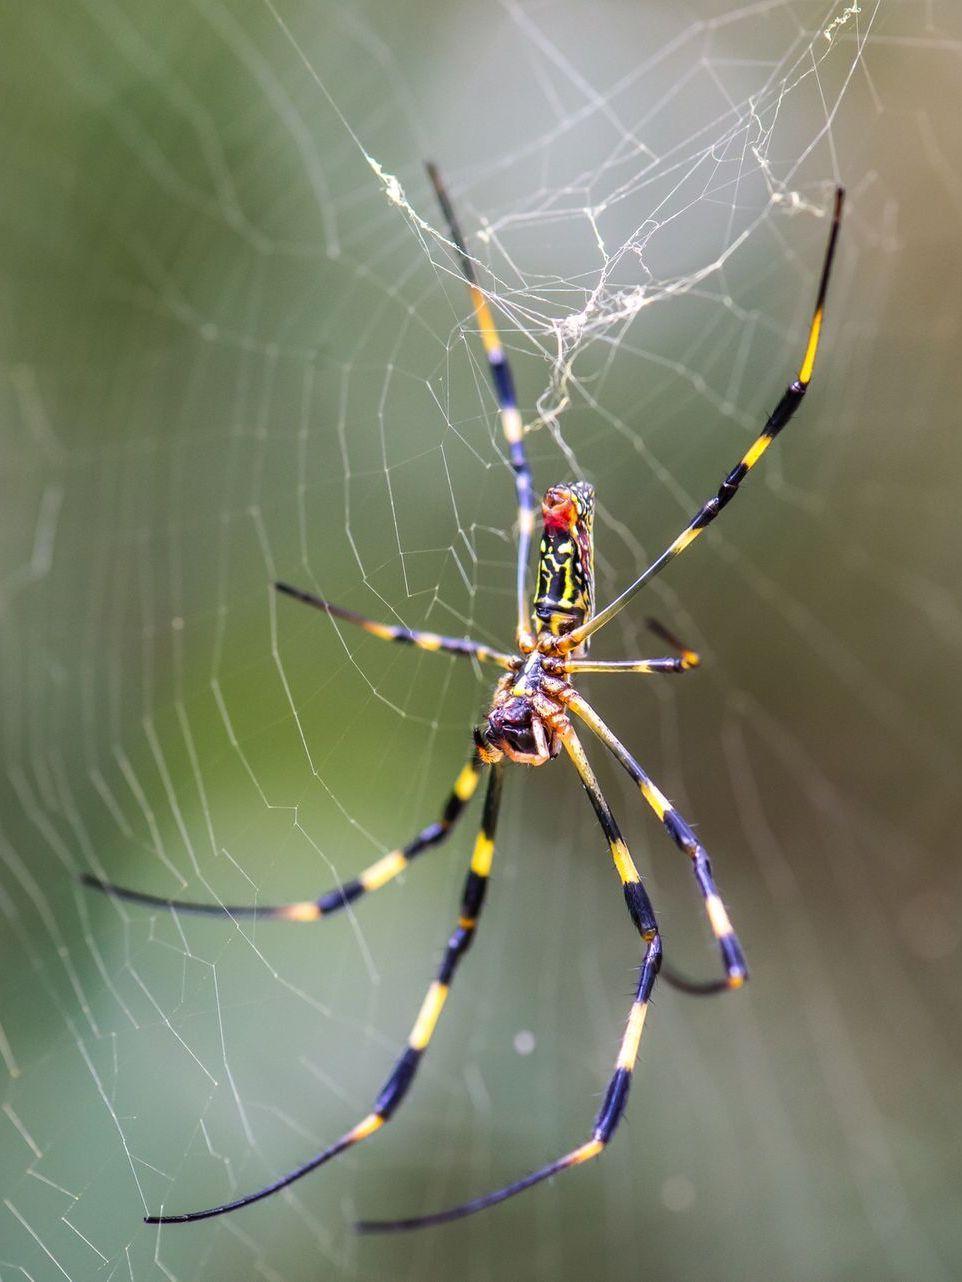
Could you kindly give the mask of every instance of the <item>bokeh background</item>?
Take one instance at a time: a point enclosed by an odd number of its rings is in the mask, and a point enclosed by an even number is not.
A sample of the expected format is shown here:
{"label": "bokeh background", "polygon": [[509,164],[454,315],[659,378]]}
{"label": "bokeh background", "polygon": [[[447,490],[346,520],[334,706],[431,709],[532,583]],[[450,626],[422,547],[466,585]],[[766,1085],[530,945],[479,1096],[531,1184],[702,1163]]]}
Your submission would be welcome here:
{"label": "bokeh background", "polygon": [[[377,3],[57,0],[2,10],[0,618],[3,772],[0,778],[0,1132],[0,1276],[39,1279],[463,1279],[952,1280],[962,1265],[960,1132],[959,601],[962,22],[955,3],[730,3]],[[353,1217],[423,1212],[498,1187],[585,1138],[622,1030],[639,953],[599,833],[568,768],[511,772],[488,913],[413,1094],[390,1130],[284,1194],[223,1220],[157,1232],[141,1216],[226,1201],[295,1166],[366,1113],[408,1029],[452,918],[474,824],[356,912],[313,928],[177,917],[100,898],[77,882],[89,870],[153,892],[227,902],[303,898],[350,876],[431,818],[456,773],[491,681],[464,662],[388,647],[270,594],[278,575],[376,616],[508,644],[512,617],[511,486],[476,336],[420,167],[427,155],[443,163],[515,361],[539,485],[579,473],[598,485],[601,595],[622,584],[666,544],[739,456],[800,359],[834,181],[850,195],[818,375],[798,420],[723,520],[596,643],[610,657],[655,652],[643,615],[666,618],[704,653],[705,668],[683,681],[595,678],[591,695],[705,840],[754,972],[745,992],[708,1003],[658,991],[625,1124],[605,1159],[475,1220],[407,1239],[357,1240]],[[598,768],[656,898],[668,949],[678,965],[707,975],[716,963],[687,867],[599,752]]]}

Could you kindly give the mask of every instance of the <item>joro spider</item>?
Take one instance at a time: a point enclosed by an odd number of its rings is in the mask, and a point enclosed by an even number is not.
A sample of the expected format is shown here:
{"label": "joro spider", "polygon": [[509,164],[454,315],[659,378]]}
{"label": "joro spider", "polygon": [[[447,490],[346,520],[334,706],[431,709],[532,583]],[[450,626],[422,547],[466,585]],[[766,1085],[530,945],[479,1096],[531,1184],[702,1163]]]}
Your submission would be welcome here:
{"label": "joro spider", "polygon": [[477,642],[376,622],[285,583],[274,584],[279,591],[383,639],[433,651],[467,656],[503,669],[485,722],[474,730],[472,751],[437,819],[404,846],[384,856],[356,877],[314,900],[269,907],[209,904],[163,898],[85,876],[87,884],[117,897],[178,911],[301,922],[317,921],[389,883],[419,855],[446,840],[473,795],[483,771],[489,772],[481,823],[461,899],[459,918],[400,1057],[369,1112],[358,1124],[310,1160],[257,1191],[210,1209],[145,1217],[150,1224],[186,1223],[225,1214],[271,1196],[380,1130],[402,1104],[433,1035],[457,968],[474,938],[490,875],[506,759],[531,766],[542,766],[565,751],[575,767],[607,841],[631,919],[644,947],[637,985],[612,1075],[588,1140],[561,1157],[497,1191],[434,1214],[401,1220],[363,1221],[356,1226],[362,1233],[414,1229],[456,1220],[500,1203],[556,1174],[598,1156],[610,1142],[624,1111],[652,990],[662,966],[662,944],[652,904],[570,719],[572,713],[600,740],[630,776],[676,846],[688,857],[720,955],[724,977],[710,981],[692,981],[664,969],[665,978],[687,992],[712,993],[741,987],[748,975],[743,953],[713,879],[708,853],[679,813],[571,681],[581,673],[683,673],[699,665],[699,657],[651,619],[648,625],[676,652],[674,656],[618,661],[591,661],[586,658],[591,637],[625,608],[640,590],[706,529],[738,492],[739,486],[798,408],[812,376],[843,205],[843,190],[838,187],[807,346],[796,380],[790,383],[756,440],[673,542],[611,603],[594,613],[593,488],[584,482],[551,486],[542,501],[543,529],[532,614],[528,606],[527,570],[534,527],[534,490],[511,371],[447,192],[435,167],[427,165],[469,291],[491,373],[516,488],[518,510],[516,654],[501,653]]}

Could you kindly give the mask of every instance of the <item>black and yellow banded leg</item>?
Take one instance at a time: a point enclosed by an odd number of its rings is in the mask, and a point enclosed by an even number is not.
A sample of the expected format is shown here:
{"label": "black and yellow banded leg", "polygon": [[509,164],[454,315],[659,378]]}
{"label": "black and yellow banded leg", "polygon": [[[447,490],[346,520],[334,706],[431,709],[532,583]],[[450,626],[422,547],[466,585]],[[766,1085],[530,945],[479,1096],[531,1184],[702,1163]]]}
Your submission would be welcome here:
{"label": "black and yellow banded leg", "polygon": [[725,979],[704,982],[686,979],[673,973],[665,976],[676,986],[693,993],[709,993],[741,987],[749,976],[743,952],[713,878],[709,856],[689,825],[655,785],[630,753],[582,696],[575,694],[568,700],[568,706],[608,748],[638,786],[643,798],[661,821],[665,829],[678,848],[689,857],[696,882],[702,895],[709,923],[718,945],[725,973]]}
{"label": "black and yellow banded leg", "polygon": [[260,920],[281,920],[291,922],[312,922],[328,916],[392,881],[416,858],[426,850],[444,842],[475,792],[483,765],[477,749],[461,770],[437,820],[426,827],[406,845],[383,856],[357,876],[315,899],[279,905],[227,905],[167,898],[119,886],[88,874],[81,876],[84,884],[117,898],[174,911],[213,916],[250,917]]}
{"label": "black and yellow banded leg", "polygon": [[452,203],[436,166],[428,162],[426,168],[458,255],[460,267],[468,285],[482,341],[488,361],[515,484],[518,509],[518,539],[516,585],[517,595],[517,640],[530,636],[530,617],[527,584],[527,570],[535,522],[535,500],[532,474],[524,446],[524,432],[511,370],[488,303],[478,284],[477,277]]}
{"label": "black and yellow banded leg", "polygon": [[616,661],[567,660],[566,672],[571,675],[583,673],[683,673],[698,667],[701,662],[699,654],[689,648],[673,633],[656,619],[650,617],[645,621],[652,632],[671,646],[679,653],[677,658],[658,658]]}
{"label": "black and yellow banded leg", "polygon": [[403,1051],[378,1096],[371,1111],[354,1127],[312,1159],[256,1192],[219,1206],[188,1213],[145,1217],[145,1223],[156,1224],[184,1223],[210,1218],[237,1210],[261,1200],[292,1184],[381,1129],[397,1110],[411,1086],[422,1058],[429,1044],[446,1001],[457,966],[472,942],[484,900],[493,857],[495,833],[503,783],[503,764],[492,767],[486,793],[481,827],[475,845],[462,896],[458,923],[448,942],[437,976],[429,988]]}
{"label": "black and yellow banded leg", "polygon": [[651,902],[612,812],[603,794],[581,744],[573,729],[569,726],[562,734],[562,742],[576,769],[608,842],[611,855],[621,881],[629,915],[643,938],[648,939],[657,934],[657,926]]}
{"label": "black and yellow banded leg", "polygon": [[651,993],[661,965],[662,947],[649,900],[608,805],[603,796],[577,737],[569,730],[563,737],[564,744],[574,762],[603,829],[623,885],[630,913],[644,940],[644,953],[635,995],[612,1075],[588,1140],[562,1157],[499,1190],[457,1206],[426,1216],[386,1221],[362,1221],[355,1226],[361,1233],[374,1233],[419,1229],[442,1224],[474,1214],[506,1200],[571,1167],[580,1165],[598,1156],[610,1141],[623,1115],[636,1062]]}
{"label": "black and yellow banded leg", "polygon": [[598,1156],[610,1141],[623,1115],[635,1066],[651,993],[661,962],[660,937],[656,934],[647,941],[635,996],[614,1069],[593,1126],[590,1139],[562,1157],[498,1191],[431,1215],[397,1220],[361,1221],[354,1226],[362,1234],[410,1230],[436,1226],[474,1214],[504,1201],[569,1168],[580,1165]]}
{"label": "black and yellow banded leg", "polygon": [[332,617],[359,627],[377,638],[413,646],[424,651],[457,654],[474,658],[483,663],[491,663],[505,669],[511,667],[512,657],[467,638],[453,638],[422,630],[413,630],[372,620],[358,613],[336,605],[315,595],[279,581],[274,583],[275,589],[285,595],[309,605]]}
{"label": "black and yellow banded leg", "polygon": [[691,544],[712,522],[734,497],[742,482],[776,437],[791,420],[803,399],[813,373],[822,327],[826,297],[842,214],[844,191],[836,188],[832,220],[813,314],[804,356],[796,378],[788,387],[768,419],[761,433],[726,477],[715,495],[704,504],[685,528],[659,557],[617,598],[582,625],[568,633],[563,640],[563,648],[571,651],[619,613],[645,584]]}
{"label": "black and yellow banded leg", "polygon": [[572,675],[587,673],[637,673],[644,674],[667,673],[684,673],[698,665],[698,656],[692,654],[688,657],[667,657],[622,661],[601,661],[581,660],[567,661],[566,672]]}

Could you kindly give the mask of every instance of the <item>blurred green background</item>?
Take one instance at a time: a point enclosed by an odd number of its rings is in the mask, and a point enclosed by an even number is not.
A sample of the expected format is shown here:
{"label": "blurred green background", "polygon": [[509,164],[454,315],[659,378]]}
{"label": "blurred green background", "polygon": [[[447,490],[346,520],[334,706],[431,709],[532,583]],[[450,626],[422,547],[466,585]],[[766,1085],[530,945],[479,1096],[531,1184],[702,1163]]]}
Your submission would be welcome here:
{"label": "blurred green background", "polygon": [[[959,569],[962,23],[954,3],[718,3],[376,4],[57,1],[3,10],[0,572],[2,650],[0,1276],[78,1279],[704,1279],[950,1280],[962,1262],[960,1142]],[[608,595],[668,542],[739,456],[800,359],[834,181],[845,181],[850,201],[817,377],[801,416],[721,523],[595,645],[609,657],[659,652],[643,628],[646,611],[670,620],[706,660],[685,682],[595,678],[591,696],[704,838],[754,972],[744,993],[705,1003],[658,991],[624,1128],[603,1160],[464,1224],[398,1240],[356,1240],[352,1218],[424,1212],[496,1188],[586,1138],[626,1016],[639,951],[593,818],[567,767],[511,772],[487,916],[414,1091],[391,1129],[283,1195],[226,1219],[156,1232],[140,1217],[228,1200],[300,1163],[366,1113],[407,1031],[452,919],[474,823],[362,909],[316,928],[179,918],[98,898],[76,880],[85,869],[158,893],[236,902],[306,897],[348,877],[431,819],[458,769],[491,680],[456,660],[389,647],[270,594],[278,575],[368,614],[508,645],[512,616],[512,490],[465,292],[453,275],[420,164],[441,161],[493,290],[529,420],[559,405],[558,360],[572,359],[569,406],[528,439],[539,487],[580,472],[599,486],[599,595]],[[599,773],[652,888],[670,955],[690,972],[716,964],[687,867],[598,752]],[[364,153],[400,180],[415,213],[390,200]],[[590,308],[593,329],[568,348],[558,323]]]}

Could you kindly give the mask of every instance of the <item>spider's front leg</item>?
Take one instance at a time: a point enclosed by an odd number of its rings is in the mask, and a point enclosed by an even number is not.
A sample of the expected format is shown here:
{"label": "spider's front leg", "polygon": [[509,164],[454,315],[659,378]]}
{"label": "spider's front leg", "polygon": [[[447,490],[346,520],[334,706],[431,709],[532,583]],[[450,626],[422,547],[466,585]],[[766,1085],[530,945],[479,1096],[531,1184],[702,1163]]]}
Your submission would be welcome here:
{"label": "spider's front leg", "polygon": [[351,624],[380,639],[411,646],[433,653],[442,652],[472,657],[481,663],[490,663],[502,668],[509,668],[513,657],[467,638],[450,637],[423,630],[414,630],[398,625],[382,623],[335,604],[325,599],[278,580],[273,585],[278,592],[302,603],[307,604],[332,618]]}
{"label": "spider's front leg", "polygon": [[461,271],[468,285],[472,303],[489,366],[516,491],[518,538],[516,558],[516,595],[517,615],[516,640],[520,644],[531,639],[527,587],[528,560],[534,529],[535,504],[533,479],[524,443],[524,430],[510,365],[486,298],[479,285],[472,258],[468,252],[461,227],[437,166],[428,161],[426,168],[456,251]]}
{"label": "spider's front leg", "polygon": [[574,650],[614,618],[647,583],[700,536],[737,494],[742,483],[778,435],[789,423],[802,402],[812,377],[822,329],[826,299],[842,216],[844,192],[840,186],[835,193],[829,233],[805,352],[796,377],[788,386],[768,418],[761,432],[739,461],[726,475],[716,493],[703,504],[682,531],[656,560],[613,601],[570,632],[564,640],[564,649]]}

